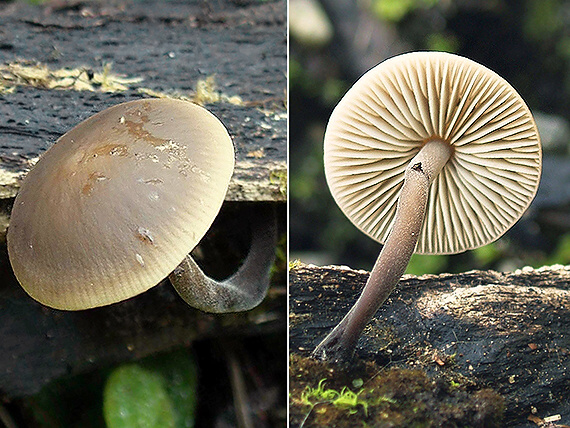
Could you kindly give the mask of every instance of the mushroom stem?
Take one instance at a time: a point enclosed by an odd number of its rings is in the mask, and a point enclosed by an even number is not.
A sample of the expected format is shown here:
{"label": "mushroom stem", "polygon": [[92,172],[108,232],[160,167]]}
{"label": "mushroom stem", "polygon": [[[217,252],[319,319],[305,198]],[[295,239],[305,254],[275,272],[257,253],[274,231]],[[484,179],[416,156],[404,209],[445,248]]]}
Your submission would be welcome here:
{"label": "mushroom stem", "polygon": [[235,274],[223,281],[216,281],[205,274],[189,254],[183,261],[169,276],[171,283],[180,296],[191,306],[206,312],[219,313],[236,312],[249,310],[257,306],[264,298],[269,287],[270,269],[274,262],[277,237],[276,215],[273,207],[257,209],[251,221],[252,227],[252,238],[249,253]]}
{"label": "mushroom stem", "polygon": [[405,171],[403,184],[397,207],[393,228],[381,251],[368,280],[357,302],[343,319],[316,348],[313,353],[313,357],[338,363],[349,361],[352,357],[360,335],[377,310],[388,297],[399,281],[407,266],[416,246],[425,215],[430,184],[448,161],[452,153],[452,147],[447,143],[438,139],[428,141],[411,161]]}

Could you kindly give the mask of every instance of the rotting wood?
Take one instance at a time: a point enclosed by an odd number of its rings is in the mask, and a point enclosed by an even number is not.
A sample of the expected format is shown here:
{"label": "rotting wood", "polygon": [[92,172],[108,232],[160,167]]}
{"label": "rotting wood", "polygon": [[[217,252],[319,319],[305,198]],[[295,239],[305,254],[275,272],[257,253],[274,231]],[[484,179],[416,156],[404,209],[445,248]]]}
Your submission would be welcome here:
{"label": "rotting wood", "polygon": [[[428,275],[417,277],[406,275],[366,329],[357,349],[357,358],[374,361],[381,366],[396,366],[425,369],[430,375],[457,379],[482,387],[490,387],[504,396],[507,404],[507,426],[523,426],[532,408],[538,409],[540,415],[560,414],[566,423],[570,422],[570,266],[552,266],[535,270],[528,267],[510,274],[490,271],[473,271],[461,274]],[[306,356],[351,307],[365,283],[368,273],[344,267],[320,267],[295,263],[290,272],[290,351]]]}
{"label": "rotting wood", "polygon": [[[91,70],[81,76],[105,74],[111,63],[113,73],[126,79],[125,90],[113,93],[96,90],[74,90],[74,85],[47,90],[45,85],[33,86],[33,79],[14,80],[19,85],[1,94],[0,113],[0,199],[12,199],[17,192],[21,179],[42,153],[67,131],[89,116],[114,104],[154,94],[190,97],[201,81],[215,81],[215,90],[224,96],[205,106],[223,121],[232,136],[236,150],[236,170],[227,195],[226,201],[286,201],[284,187],[272,177],[286,172],[286,1],[273,1],[239,6],[229,0],[217,3],[215,12],[202,1],[174,2],[161,10],[141,2],[110,5],[99,2],[82,1],[77,7],[33,7],[24,3],[0,5],[0,56],[3,65],[18,63],[26,64],[27,74],[35,63],[46,80],[46,70]],[[227,101],[235,98],[241,100],[240,106]],[[250,158],[250,153],[260,153],[260,157]],[[91,82],[95,89],[105,87]]]}

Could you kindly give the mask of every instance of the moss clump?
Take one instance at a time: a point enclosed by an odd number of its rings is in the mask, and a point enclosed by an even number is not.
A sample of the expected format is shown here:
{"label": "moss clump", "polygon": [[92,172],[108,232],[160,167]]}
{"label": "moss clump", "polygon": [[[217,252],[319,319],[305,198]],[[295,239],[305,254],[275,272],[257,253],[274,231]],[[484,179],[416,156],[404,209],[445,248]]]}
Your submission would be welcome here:
{"label": "moss clump", "polygon": [[348,371],[318,361],[292,354],[290,362],[290,421],[292,426],[315,427],[319,426],[342,427],[367,426],[382,427],[499,427],[504,411],[504,400],[500,395],[490,389],[470,390],[453,385],[441,378],[431,380],[423,371],[398,368],[381,369],[372,363],[361,363],[354,366]]}

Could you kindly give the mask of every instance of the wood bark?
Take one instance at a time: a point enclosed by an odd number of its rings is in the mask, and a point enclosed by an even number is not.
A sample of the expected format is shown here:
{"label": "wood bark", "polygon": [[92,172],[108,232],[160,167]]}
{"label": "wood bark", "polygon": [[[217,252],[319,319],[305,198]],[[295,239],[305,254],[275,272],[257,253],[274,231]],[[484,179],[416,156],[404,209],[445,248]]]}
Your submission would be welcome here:
{"label": "wood bark", "polygon": [[[114,74],[143,80],[129,85],[125,90],[111,93],[96,85],[94,91],[76,90],[74,86],[45,87],[50,83],[35,76],[21,75],[5,69],[0,70],[0,98],[0,132],[3,138],[0,144],[0,199],[14,196],[25,173],[55,140],[82,120],[111,105],[150,95],[151,91],[168,95],[192,97],[198,90],[198,82],[212,78],[217,86],[209,89],[221,99],[205,101],[206,107],[221,119],[232,135],[236,149],[236,170],[226,199],[233,201],[284,201],[286,165],[286,1],[240,3],[224,0],[213,3],[197,1],[172,1],[166,6],[150,1],[131,2],[91,1],[49,2],[43,7],[34,7],[21,2],[0,4],[0,65],[16,64],[29,66],[48,67],[50,71],[65,69],[88,72],[101,71],[106,64]],[[228,98],[238,96],[239,100],[232,102]]]}
{"label": "wood bark", "polygon": [[[527,417],[536,413],[541,417],[560,414],[560,423],[570,424],[570,266],[552,266],[536,270],[527,268],[511,273],[488,271],[473,271],[461,274],[426,275],[421,277],[405,275],[393,294],[378,312],[360,339],[356,357],[376,362],[381,366],[423,367],[430,375],[458,377],[481,388],[490,387],[504,396],[507,404],[506,426],[528,426]],[[365,283],[369,273],[344,267],[320,267],[298,263],[290,272],[290,350],[307,356],[351,307]]]}

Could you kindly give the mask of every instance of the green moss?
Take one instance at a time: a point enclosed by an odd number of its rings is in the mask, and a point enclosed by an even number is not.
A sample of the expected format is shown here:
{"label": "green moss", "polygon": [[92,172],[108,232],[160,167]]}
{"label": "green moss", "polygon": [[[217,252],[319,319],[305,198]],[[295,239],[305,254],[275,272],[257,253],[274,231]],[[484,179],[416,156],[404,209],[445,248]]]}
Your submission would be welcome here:
{"label": "green moss", "polygon": [[[382,427],[433,427],[437,426],[458,427],[499,427],[504,410],[504,401],[500,395],[489,389],[473,390],[462,387],[460,382],[451,383],[442,377],[431,378],[421,370],[401,368],[382,369],[371,363],[356,363],[348,369],[331,366],[326,363],[292,354],[290,368],[290,405],[291,425],[295,426],[302,423],[304,427],[330,426],[341,427],[367,426]],[[354,384],[362,385],[355,389]]]}
{"label": "green moss", "polygon": [[302,266],[302,262],[298,259],[294,259],[296,260],[291,260],[289,263],[289,270],[292,270],[297,268],[301,266]]}
{"label": "green moss", "polygon": [[287,169],[282,169],[280,170],[275,170],[271,171],[269,179],[271,184],[277,184],[279,188],[279,192],[285,197],[287,196]]}
{"label": "green moss", "polygon": [[300,403],[304,405],[308,406],[312,409],[317,405],[322,404],[326,404],[334,406],[340,411],[345,411],[347,415],[357,414],[361,409],[367,416],[369,406],[378,404],[383,401],[394,402],[390,398],[381,396],[369,400],[369,397],[363,398],[368,391],[362,388],[356,392],[345,386],[341,390],[337,390],[325,387],[326,379],[322,379],[315,389],[307,385],[301,395]]}

